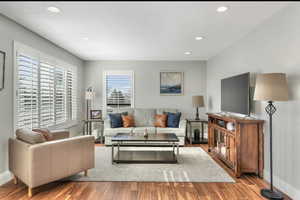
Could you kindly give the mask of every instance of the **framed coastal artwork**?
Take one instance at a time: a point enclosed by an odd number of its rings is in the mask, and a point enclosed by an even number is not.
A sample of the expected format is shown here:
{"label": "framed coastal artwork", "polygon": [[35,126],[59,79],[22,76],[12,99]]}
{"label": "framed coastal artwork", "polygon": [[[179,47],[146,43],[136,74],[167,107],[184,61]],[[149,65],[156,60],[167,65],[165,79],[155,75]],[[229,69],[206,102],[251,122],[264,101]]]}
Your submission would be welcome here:
{"label": "framed coastal artwork", "polygon": [[5,52],[1,51],[0,52],[0,92],[3,88],[4,90],[4,82],[5,66]]}
{"label": "framed coastal artwork", "polygon": [[184,72],[170,71],[163,71],[161,72],[160,73],[160,95],[183,95]]}

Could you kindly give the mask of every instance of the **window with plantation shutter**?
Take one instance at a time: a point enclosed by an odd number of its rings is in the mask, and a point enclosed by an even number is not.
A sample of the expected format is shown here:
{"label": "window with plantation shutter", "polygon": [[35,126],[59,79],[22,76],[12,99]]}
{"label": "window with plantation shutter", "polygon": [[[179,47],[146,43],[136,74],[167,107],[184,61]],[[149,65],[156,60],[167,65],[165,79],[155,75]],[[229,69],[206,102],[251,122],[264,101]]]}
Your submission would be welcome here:
{"label": "window with plantation shutter", "polygon": [[38,52],[28,51],[31,53],[22,53],[27,51],[26,50],[18,51],[16,48],[15,85],[16,90],[15,113],[15,128],[24,128],[51,127],[65,123],[73,120],[77,120],[78,105],[77,94],[77,76],[75,67],[67,67],[52,58],[50,59],[43,54]]}
{"label": "window with plantation shutter", "polygon": [[133,76],[133,72],[131,71],[107,71],[104,76],[105,94],[105,104],[107,111],[108,112],[112,110],[114,108],[119,108],[117,109],[124,108],[133,107]]}

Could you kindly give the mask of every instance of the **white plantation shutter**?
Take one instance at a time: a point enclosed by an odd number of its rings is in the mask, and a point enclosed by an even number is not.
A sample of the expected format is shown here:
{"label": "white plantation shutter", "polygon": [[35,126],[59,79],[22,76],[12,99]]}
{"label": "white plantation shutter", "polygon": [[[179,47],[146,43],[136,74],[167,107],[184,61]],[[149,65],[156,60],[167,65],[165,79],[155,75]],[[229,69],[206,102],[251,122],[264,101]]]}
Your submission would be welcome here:
{"label": "white plantation shutter", "polygon": [[17,89],[17,103],[16,107],[17,119],[17,127],[35,128],[39,126],[39,114],[38,95],[39,91],[38,84],[38,59],[28,56],[22,53],[17,53],[17,78],[16,80],[19,87]]}
{"label": "white plantation shutter", "polygon": [[40,109],[41,107],[40,116],[40,127],[47,127],[55,125],[55,121],[54,104],[55,106],[54,99],[54,74],[55,66],[47,63],[45,62],[41,62],[40,65]]}
{"label": "white plantation shutter", "polygon": [[67,84],[66,80],[66,76],[65,69],[61,68],[56,68],[55,73],[55,116],[56,124],[62,123],[67,120],[67,116],[66,99],[67,101],[66,92],[66,84]]}
{"label": "white plantation shutter", "polygon": [[78,111],[77,86],[77,81],[76,72],[75,74],[73,70],[68,70],[67,75],[67,90],[68,106],[70,118],[71,120],[75,120],[77,119]]}
{"label": "white plantation shutter", "polygon": [[78,112],[77,79],[77,74],[74,67],[65,67],[62,63],[62,65],[52,59],[41,57],[45,55],[31,50],[23,54],[24,50],[20,51],[16,50],[16,63],[15,70],[16,68],[15,79],[16,97],[15,122],[16,128],[25,128],[50,127],[73,120],[77,120]]}

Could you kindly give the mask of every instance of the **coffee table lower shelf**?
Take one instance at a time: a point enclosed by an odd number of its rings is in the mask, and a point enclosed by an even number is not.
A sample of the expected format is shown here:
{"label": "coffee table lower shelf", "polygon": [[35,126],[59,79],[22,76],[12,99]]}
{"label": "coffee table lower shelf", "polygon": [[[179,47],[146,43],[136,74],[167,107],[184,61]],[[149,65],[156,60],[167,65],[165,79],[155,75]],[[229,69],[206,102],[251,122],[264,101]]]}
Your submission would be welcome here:
{"label": "coffee table lower shelf", "polygon": [[113,159],[113,163],[177,163],[177,158],[176,154],[172,151],[131,151],[121,150],[123,151],[119,151],[114,155]]}

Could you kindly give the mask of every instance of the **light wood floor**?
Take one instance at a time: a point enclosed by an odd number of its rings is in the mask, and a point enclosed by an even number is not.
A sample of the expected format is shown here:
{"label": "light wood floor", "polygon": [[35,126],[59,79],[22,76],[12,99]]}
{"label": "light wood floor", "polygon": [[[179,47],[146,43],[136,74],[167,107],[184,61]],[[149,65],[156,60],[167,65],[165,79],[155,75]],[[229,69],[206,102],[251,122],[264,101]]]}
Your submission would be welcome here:
{"label": "light wood floor", "polygon": [[[269,186],[266,182],[253,175],[246,175],[239,179],[235,179],[237,183],[173,183],[129,182],[56,182],[39,187],[33,190],[34,195],[31,199],[27,197],[27,189],[25,185],[21,183],[14,185],[11,181],[0,187],[0,200],[20,200],[33,199],[46,200],[50,199],[69,200],[135,200],[214,200],[257,200],[264,199],[260,194],[260,189]],[[207,145],[194,145],[207,151]],[[217,162],[227,171],[230,172],[223,163]],[[290,199],[287,195],[284,199]]]}

